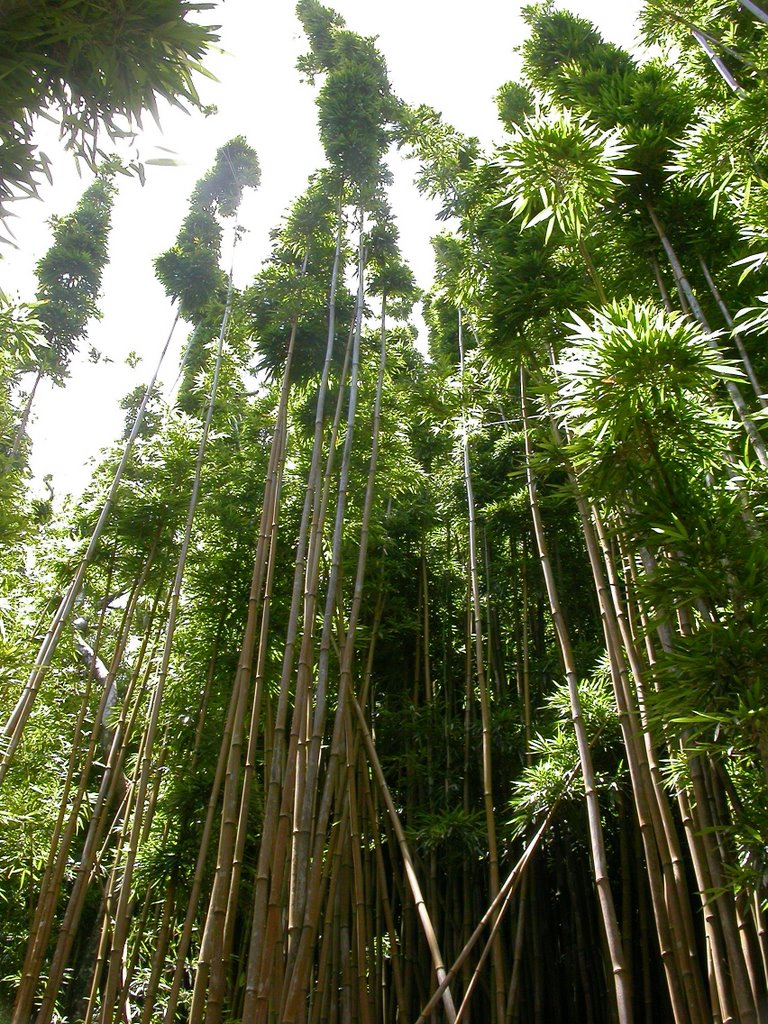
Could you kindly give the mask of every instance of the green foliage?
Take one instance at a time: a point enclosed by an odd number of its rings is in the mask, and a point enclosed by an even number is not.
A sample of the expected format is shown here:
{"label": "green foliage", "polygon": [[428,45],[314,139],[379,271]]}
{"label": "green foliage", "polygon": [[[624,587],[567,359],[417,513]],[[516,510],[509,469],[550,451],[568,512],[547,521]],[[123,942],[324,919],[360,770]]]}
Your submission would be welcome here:
{"label": "green foliage", "polygon": [[327,69],[334,62],[336,43],[336,33],[344,28],[344,20],[339,14],[315,0],[299,0],[296,6],[296,13],[310,45],[310,51],[299,59],[298,68],[307,75],[312,83],[315,75]]}
{"label": "green foliage", "polygon": [[[511,802],[515,830],[521,833],[538,824],[538,819],[558,801],[577,806],[583,798],[583,783],[577,771],[579,761],[575,733],[571,725],[566,723],[571,716],[571,706],[566,683],[559,683],[547,699],[544,711],[550,726],[549,731],[536,737],[530,745],[534,760],[514,784]],[[589,677],[579,682],[579,693],[584,720],[593,750],[598,786],[614,787],[624,780],[625,766],[622,761],[619,723],[607,665],[602,665]]]}
{"label": "green foliage", "polygon": [[383,176],[381,161],[390,140],[388,124],[396,118],[398,105],[391,92],[385,61],[372,41],[343,28],[343,20],[314,0],[302,0],[297,6],[297,14],[308,37],[312,52],[298,65],[313,79],[321,72],[325,77],[317,98],[319,133],[328,159],[342,181],[349,182],[362,198],[372,195]]}
{"label": "green foliage", "polygon": [[193,205],[183,222],[174,246],[155,260],[155,271],[168,296],[178,302],[181,315],[195,324],[199,324],[211,299],[216,296],[222,309],[226,277],[219,264],[222,229],[213,213]]}
{"label": "green foliage", "polygon": [[540,223],[547,223],[547,240],[554,226],[580,237],[600,206],[609,199],[613,190],[630,172],[618,166],[627,149],[616,130],[601,131],[584,116],[576,117],[568,110],[561,111],[551,108],[526,119],[513,135],[512,140],[500,149],[499,166],[503,179],[506,196],[501,205],[510,207],[513,217],[521,217],[523,228]]}
{"label": "green foliage", "polygon": [[52,218],[53,244],[35,267],[38,280],[37,314],[47,345],[38,352],[39,365],[43,372],[61,386],[68,373],[69,362],[79,343],[85,338],[89,321],[100,316],[97,303],[108,252],[107,247],[114,190],[110,174],[101,175],[87,188],[75,210],[67,216]]}
{"label": "green foliage", "polygon": [[438,219],[445,220],[464,211],[468,196],[468,190],[479,154],[479,144],[476,138],[463,135],[445,122],[439,112],[424,104],[414,107],[402,106],[395,136],[399,145],[407,148],[408,154],[417,158],[420,165],[415,177],[416,185],[423,194],[440,200],[443,205],[438,214]]}
{"label": "green foliage", "polygon": [[223,313],[226,288],[226,276],[219,265],[223,232],[216,215],[234,218],[245,188],[257,188],[260,180],[259,164],[255,153],[242,136],[238,136],[218,150],[213,167],[197,184],[192,194],[189,212],[182,223],[175,244],[155,260],[155,272],[167,294],[179,304],[179,313],[199,330],[203,330],[203,324],[212,318],[220,320]]}
{"label": "green foliage", "polygon": [[523,10],[523,16],[530,29],[530,34],[523,44],[522,49],[526,74],[538,89],[547,91],[569,63],[577,61],[584,63],[587,68],[600,69],[607,75],[617,75],[631,70],[633,62],[629,55],[614,45],[605,43],[597,29],[587,20],[565,11],[557,10],[552,2],[526,6]]}
{"label": "green foliage", "polygon": [[605,131],[619,130],[629,149],[625,166],[640,175],[632,191],[643,189],[645,195],[658,195],[666,178],[664,167],[672,141],[682,133],[693,116],[694,106],[689,92],[683,89],[667,63],[654,61],[638,64],[626,51],[605,41],[590,23],[567,12],[555,11],[550,3],[527,8],[524,14],[533,31],[523,46],[525,75],[538,89],[554,97],[556,103],[587,117]]}
{"label": "green foliage", "polygon": [[689,472],[682,460],[700,476],[719,466],[732,433],[730,418],[713,401],[713,390],[722,379],[740,379],[741,373],[721,357],[698,327],[681,314],[668,314],[655,304],[630,301],[612,304],[593,315],[591,324],[577,318],[572,325],[571,346],[562,353],[556,370],[559,393],[555,408],[574,441],[574,460],[597,477],[600,493],[631,494],[648,485],[649,476],[659,473],[668,490],[673,476]]}
{"label": "green foliage", "polygon": [[26,0],[5,5],[0,53],[0,205],[16,195],[35,195],[40,174],[50,176],[47,157],[37,151],[32,139],[36,118],[47,115],[51,105],[59,111],[62,133],[73,153],[93,167],[104,154],[98,143],[101,130],[118,139],[149,110],[156,117],[159,97],[178,105],[182,100],[200,106],[192,75],[205,72],[200,61],[217,37],[213,27],[197,24],[192,18],[213,5],[182,0],[134,0],[129,5],[107,4],[91,0],[51,4],[41,0]]}
{"label": "green foliage", "polygon": [[[629,936],[643,911],[652,922],[621,725],[647,723],[669,788],[690,786],[698,758],[723,806],[713,850],[722,863],[727,894],[764,895],[768,734],[766,660],[768,482],[763,468],[743,458],[722,386],[742,377],[691,319],[650,301],[661,251],[643,203],[656,201],[696,289],[703,282],[694,256],[704,251],[730,302],[751,297],[725,265],[744,251],[731,217],[750,158],[741,154],[714,221],[704,209],[723,172],[713,120],[710,177],[687,166],[670,183],[665,165],[670,133],[689,121],[690,95],[659,62],[638,63],[583,21],[546,5],[530,8],[526,80],[500,90],[500,110],[510,136],[490,159],[429,108],[397,105],[374,41],[354,35],[333,11],[312,0],[297,8],[311,49],[300,66],[319,86],[319,118],[328,161],[272,234],[272,250],[245,293],[234,295],[159,721],[158,743],[130,894],[134,904],[126,948],[132,962],[131,1005],[144,999],[166,894],[171,892],[169,966],[176,953],[220,754],[247,612],[276,412],[286,400],[286,452],[268,570],[270,601],[254,661],[264,673],[254,742],[239,734],[226,770],[253,767],[239,892],[235,893],[233,950],[247,942],[278,714],[285,710],[300,765],[305,724],[318,708],[294,709],[295,675],[277,692],[288,645],[316,665],[321,622],[290,619],[296,550],[313,450],[318,375],[336,316],[326,413],[348,398],[340,370],[353,316],[354,237],[362,226],[366,268],[354,443],[350,456],[329,655],[328,704],[333,714],[361,544],[382,330],[386,349],[366,577],[354,639],[352,687],[362,699],[382,766],[450,956],[463,928],[489,905],[484,743],[489,742],[494,807],[503,876],[545,813],[558,801],[557,818],[527,876],[528,898],[537,900],[536,943],[560,956],[569,980],[542,1010],[547,1020],[579,1016],[576,995],[585,990],[604,1016],[600,929],[593,908],[582,778],[561,656],[532,527],[525,469],[532,468],[563,615],[581,677],[579,691],[601,796],[608,868]],[[157,260],[158,277],[192,325],[176,408],[154,395],[77,607],[106,662],[128,631],[116,682],[119,704],[136,678],[125,769],[137,769],[187,504],[200,414],[212,378],[211,349],[221,329],[226,284],[219,265],[223,218],[234,216],[244,187],[258,184],[258,162],[241,136],[219,150],[214,167],[198,184],[175,246]],[[17,973],[87,677],[69,635],[58,650],[8,781],[0,848],[4,974]],[[20,514],[0,593],[0,704],[7,715],[26,678],[38,635],[82,555],[123,449],[108,450],[84,496],[60,514],[49,496]],[[386,195],[385,148],[393,139],[422,161],[418,186],[457,221],[435,240],[436,281],[425,303],[432,362],[414,349],[410,310],[418,294]],[[426,961],[406,915],[401,868],[376,792],[367,800],[368,767],[340,748],[341,766],[360,785],[334,787],[359,799],[357,849],[373,906],[383,866],[396,932],[408,937],[403,972]],[[639,703],[620,723],[614,687],[622,671],[620,650],[605,651],[609,614],[594,585],[574,485],[584,494],[614,574],[607,597],[622,610],[632,667],[626,692]],[[468,590],[469,532],[463,462],[466,437],[473,491],[490,729],[484,733]],[[312,547],[321,560],[316,597],[322,602],[329,574],[338,463],[347,431],[342,418],[336,436],[325,433],[320,462],[330,468],[314,499],[330,503]],[[0,322],[8,337],[6,404],[37,345],[32,321],[9,309]],[[188,963],[195,962],[214,875],[221,803],[236,818],[237,792],[231,805],[218,796]],[[354,805],[333,802],[334,855],[323,862],[336,892]],[[662,1005],[657,955],[643,949],[649,970],[636,973],[646,1005]],[[226,972],[223,1017],[236,1014],[246,973],[239,958]],[[121,820],[112,814],[99,855],[105,872],[126,863],[115,847]],[[519,1017],[532,1009],[533,965],[520,987]],[[329,721],[318,752],[321,783],[333,742]],[[97,878],[82,929],[87,935],[103,894]],[[146,575],[129,628],[122,617],[140,574]],[[101,763],[86,781],[83,819],[90,814]],[[525,424],[520,411],[521,363],[531,380]],[[65,894],[80,856],[80,832],[68,854]],[[353,906],[346,894],[333,907],[343,932]],[[757,147],[757,97],[743,131]],[[139,387],[121,403],[131,419],[145,392]],[[99,695],[93,692],[83,713],[87,741]],[[391,948],[371,917],[372,951]],[[292,334],[296,338],[286,394],[281,386]],[[328,299],[337,246],[340,257],[334,307]],[[593,309],[597,279],[613,300]],[[482,984],[474,1016],[490,1020]],[[164,1011],[168,969],[151,1013]],[[516,923],[504,923],[504,942],[513,947]],[[352,722],[343,734],[362,757]],[[575,931],[584,959],[573,968]],[[526,923],[522,956],[534,948]],[[269,906],[284,909],[277,886]]]}
{"label": "green foliage", "polygon": [[535,101],[531,90],[526,86],[513,81],[509,81],[500,87],[496,95],[496,102],[500,119],[505,128],[509,131],[513,131],[522,124],[524,120],[535,113]]}
{"label": "green foliage", "polygon": [[235,217],[245,188],[258,188],[261,176],[258,159],[255,152],[243,136],[236,136],[218,150],[213,167],[198,183],[192,196],[192,205],[199,205],[206,210],[213,210],[223,217]]}

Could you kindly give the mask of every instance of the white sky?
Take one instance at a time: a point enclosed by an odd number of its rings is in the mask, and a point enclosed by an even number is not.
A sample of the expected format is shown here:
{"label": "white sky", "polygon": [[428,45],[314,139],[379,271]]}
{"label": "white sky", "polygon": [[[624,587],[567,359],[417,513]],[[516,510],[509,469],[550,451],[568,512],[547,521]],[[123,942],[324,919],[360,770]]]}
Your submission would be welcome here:
{"label": "white sky", "polygon": [[[244,134],[261,159],[262,184],[242,205],[240,220],[249,232],[237,255],[236,284],[246,285],[269,250],[268,233],[323,159],[315,128],[314,90],[300,81],[294,62],[305,46],[291,0],[223,0],[205,19],[222,25],[221,51],[205,63],[220,81],[199,81],[202,102],[216,105],[219,113],[206,119],[167,108],[162,114],[162,133],[148,117],[138,144],[143,159],[167,156],[158,146],[174,151],[178,167],[147,167],[147,185],[122,178],[110,238],[110,264],[103,279],[103,320],[92,328],[89,341],[114,362],[92,365],[87,360],[88,342],[74,363],[67,389],[39,388],[31,429],[33,443],[32,466],[36,478],[52,472],[57,493],[79,490],[88,478],[85,463],[120,432],[123,414],[117,404],[124,394],[149,378],[172,319],[171,308],[153,274],[151,260],[173,243],[193,186],[211,164],[217,148],[236,134]],[[485,0],[329,0],[352,30],[377,37],[396,93],[408,102],[432,104],[455,127],[489,145],[501,137],[493,96],[502,83],[519,75],[519,60],[514,51],[525,36],[517,1]],[[0,288],[23,301],[35,298],[34,265],[51,243],[46,218],[72,210],[88,180],[79,179],[69,156],[60,152],[55,131],[46,124],[40,145],[53,161],[54,187],[42,187],[43,203],[28,199],[17,204],[12,225],[19,249],[8,251],[0,268]],[[402,163],[393,169],[397,180],[391,199],[400,226],[402,248],[423,288],[429,286],[432,267],[429,237],[437,231],[432,210],[410,184],[412,169]],[[609,40],[631,47],[639,1],[561,0],[560,6],[592,20]],[[124,359],[133,349],[143,357],[136,370],[129,370]],[[170,385],[177,374],[172,362],[162,375]]]}

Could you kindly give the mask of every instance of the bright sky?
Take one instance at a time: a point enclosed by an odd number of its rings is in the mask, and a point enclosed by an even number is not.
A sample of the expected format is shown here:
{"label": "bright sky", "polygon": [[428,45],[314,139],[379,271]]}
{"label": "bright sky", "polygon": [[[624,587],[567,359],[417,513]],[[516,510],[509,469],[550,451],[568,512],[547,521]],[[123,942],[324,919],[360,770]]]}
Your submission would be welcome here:
{"label": "bright sky", "polygon": [[[206,119],[168,108],[162,115],[162,133],[148,116],[138,145],[143,160],[168,156],[160,147],[174,151],[177,167],[147,166],[147,185],[122,178],[110,242],[111,261],[104,278],[103,320],[92,328],[90,342],[114,362],[88,363],[88,343],[74,363],[67,389],[39,388],[32,426],[34,476],[53,473],[57,493],[79,490],[88,478],[85,463],[120,432],[123,415],[117,404],[122,396],[149,377],[172,320],[171,308],[152,272],[152,259],[173,243],[193,186],[211,164],[217,148],[236,134],[244,134],[257,152],[262,166],[262,186],[242,204],[240,220],[248,234],[237,255],[236,284],[246,285],[269,250],[268,233],[323,159],[315,128],[314,90],[300,81],[294,63],[305,47],[291,0],[256,3],[252,0],[224,0],[208,13],[209,21],[222,24],[221,51],[206,63],[219,82],[199,81],[202,102],[216,105],[219,113]],[[433,105],[460,131],[477,136],[489,147],[501,137],[493,96],[502,83],[518,76],[519,64],[515,49],[525,36],[517,1],[484,0],[328,0],[355,32],[378,36],[378,46],[386,58],[394,90],[406,101]],[[8,252],[0,271],[0,288],[24,301],[34,299],[33,267],[51,242],[46,218],[72,210],[89,179],[79,180],[69,156],[60,152],[55,133],[46,125],[40,145],[53,161],[54,187],[42,187],[43,202],[19,201],[12,226],[19,248]],[[396,180],[392,201],[400,228],[402,248],[423,288],[429,285],[432,267],[429,237],[437,231],[432,210],[410,185],[411,169],[402,163],[394,169]],[[561,0],[560,6],[592,20],[609,40],[631,47],[639,0],[609,3],[598,0]],[[135,371],[124,364],[131,350],[143,356]],[[162,375],[169,386],[177,375],[173,362]]]}

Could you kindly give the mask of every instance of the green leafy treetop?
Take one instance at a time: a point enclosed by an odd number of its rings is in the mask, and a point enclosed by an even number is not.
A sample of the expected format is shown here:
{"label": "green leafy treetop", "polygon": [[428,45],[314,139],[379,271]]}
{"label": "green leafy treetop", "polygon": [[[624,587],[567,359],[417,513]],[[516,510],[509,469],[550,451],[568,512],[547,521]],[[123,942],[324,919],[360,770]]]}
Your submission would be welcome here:
{"label": "green leafy treetop", "polygon": [[235,217],[245,187],[257,188],[260,178],[259,162],[254,151],[242,136],[237,136],[218,150],[212,169],[196,184],[191,199],[189,212],[183,222],[174,245],[155,260],[156,274],[169,297],[179,301],[180,315],[197,326],[204,320],[210,300],[225,288],[225,276],[219,265],[222,228],[216,216]]}
{"label": "green leafy treetop", "polygon": [[229,218],[236,216],[245,188],[255,188],[259,187],[261,173],[257,155],[242,135],[235,137],[218,150],[213,167],[197,184],[192,201],[205,209],[214,210],[221,216]]}
{"label": "green leafy treetop", "polygon": [[403,261],[399,247],[399,232],[392,216],[392,212],[386,201],[382,200],[374,211],[375,220],[368,233],[367,248],[367,264],[369,272],[369,290],[371,294],[384,296],[398,300],[394,308],[389,310],[401,318],[407,317],[419,295],[413,273]]}
{"label": "green leafy treetop", "polygon": [[112,139],[126,132],[117,122],[121,118],[140,124],[143,112],[149,110],[156,118],[158,96],[178,105],[182,99],[199,108],[200,104],[192,73],[207,74],[200,62],[209,46],[218,39],[214,26],[199,25],[188,19],[214,5],[186,0],[137,0],[109,3],[93,0],[52,4],[42,0],[3,3],[0,49],[0,206],[15,195],[35,195],[40,174],[49,175],[47,158],[37,151],[32,139],[36,118],[53,106],[60,110],[62,132],[70,149],[92,167],[103,153],[97,144],[101,129]]}
{"label": "green leafy treetop", "polygon": [[111,171],[101,172],[84,193],[76,209],[68,216],[51,218],[54,234],[53,244],[38,263],[36,269],[39,285],[37,293],[38,307],[37,314],[47,346],[38,351],[40,371],[61,385],[68,374],[69,362],[79,343],[85,336],[89,320],[102,316],[97,306],[103,273],[108,257],[108,244],[114,188]]}
{"label": "green leafy treetop", "polygon": [[344,28],[344,19],[331,9],[314,0],[300,0],[295,10],[310,44],[310,53],[303,55],[298,62],[298,67],[312,82],[315,75],[327,69],[334,62],[335,38],[336,31]]}
{"label": "green leafy treetop", "polygon": [[666,177],[663,167],[669,156],[672,140],[679,137],[693,116],[693,102],[689,92],[681,88],[674,74],[666,64],[656,61],[638,64],[628,52],[605,40],[590,22],[545,3],[524,8],[524,16],[531,29],[530,37],[523,46],[523,70],[528,81],[538,89],[554,97],[558,104],[589,116],[590,120],[605,130],[620,128],[625,142],[631,147],[628,166],[640,174],[634,188],[655,195],[663,188]]}
{"label": "green leafy treetop", "polygon": [[[335,176],[328,168],[312,176],[305,192],[294,202],[281,225],[272,232],[273,246],[271,255],[244,295],[244,308],[257,353],[256,370],[275,378],[283,371],[292,325],[296,323],[296,348],[302,358],[293,361],[292,374],[295,379],[305,379],[321,371],[327,339],[328,285],[334,259],[336,228]],[[347,335],[353,311],[354,298],[343,284],[336,291],[336,348],[343,351],[342,340]]]}
{"label": "green leafy treetop", "polygon": [[532,92],[526,85],[510,81],[500,87],[496,95],[496,101],[499,118],[506,129],[512,131],[523,122],[525,118],[533,114],[535,110],[535,104]]}
{"label": "green leafy treetop", "polygon": [[548,235],[556,224],[563,232],[574,232],[578,238],[600,204],[608,200],[613,190],[629,172],[620,168],[619,164],[627,149],[616,131],[602,131],[583,117],[574,117],[571,111],[551,108],[526,119],[516,131],[510,143],[501,150],[501,165],[506,184],[507,197],[502,204],[511,206],[513,216],[521,216],[524,227],[546,222]]}
{"label": "green leafy treetop", "polygon": [[179,315],[194,325],[185,356],[183,380],[179,392],[179,404],[188,412],[200,411],[196,387],[198,376],[207,362],[207,344],[219,334],[227,298],[227,277],[219,265],[223,231],[218,216],[232,218],[236,216],[245,188],[256,188],[260,180],[259,162],[255,152],[242,136],[237,136],[218,150],[211,170],[198,181],[192,194],[189,212],[182,223],[175,244],[155,260],[156,274],[169,297],[178,301]]}
{"label": "green leafy treetop", "polygon": [[343,180],[355,187],[361,197],[370,197],[382,178],[381,160],[391,138],[390,126],[397,120],[399,105],[391,91],[385,62],[372,40],[346,30],[339,15],[313,0],[300,0],[296,11],[310,42],[311,52],[300,60],[299,65],[312,82],[317,74],[326,74],[318,96],[320,137],[328,159]]}
{"label": "green leafy treetop", "polygon": [[419,191],[431,198],[438,198],[443,204],[437,216],[442,220],[461,215],[465,211],[480,151],[478,138],[465,136],[443,120],[442,116],[433,108],[423,104],[416,107],[402,106],[397,133],[398,144],[406,146],[409,153],[417,158],[420,164],[415,180]]}

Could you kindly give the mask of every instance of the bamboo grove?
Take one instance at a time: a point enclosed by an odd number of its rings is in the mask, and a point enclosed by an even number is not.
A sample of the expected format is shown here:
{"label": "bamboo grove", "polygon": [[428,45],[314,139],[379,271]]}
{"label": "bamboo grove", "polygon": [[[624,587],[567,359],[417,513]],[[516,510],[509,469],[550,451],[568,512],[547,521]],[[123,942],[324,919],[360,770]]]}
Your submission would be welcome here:
{"label": "bamboo grove", "polygon": [[[125,434],[105,450],[86,492],[60,509],[29,480],[27,429],[41,378],[66,386],[69,362],[98,310],[117,163],[104,162],[74,213],[56,221],[51,249],[39,262],[36,302],[2,307],[0,649],[0,1020],[27,1022],[250,1024],[577,1021],[592,1024],[755,1024],[768,1018],[768,659],[768,450],[765,443],[768,220],[765,130],[768,14],[759,4],[647,0],[642,17],[647,50],[641,59],[605,41],[593,25],[546,2],[526,8],[522,77],[498,90],[499,144],[487,153],[428,108],[394,95],[380,51],[316,0],[299,0],[297,13],[307,44],[299,69],[315,93],[325,161],[271,233],[271,253],[245,289],[233,287],[242,194],[259,186],[259,159],[242,135],[224,145],[194,191],[175,242],[154,264],[173,307],[151,379],[124,399]],[[418,187],[442,205],[434,286],[422,295],[399,247],[388,161],[397,149],[416,160]],[[180,368],[164,365],[180,322],[190,328]],[[415,347],[414,306],[422,299],[430,355]],[[164,401],[160,381],[179,374],[174,398]]]}

